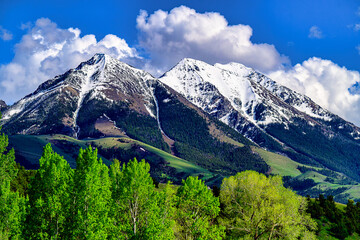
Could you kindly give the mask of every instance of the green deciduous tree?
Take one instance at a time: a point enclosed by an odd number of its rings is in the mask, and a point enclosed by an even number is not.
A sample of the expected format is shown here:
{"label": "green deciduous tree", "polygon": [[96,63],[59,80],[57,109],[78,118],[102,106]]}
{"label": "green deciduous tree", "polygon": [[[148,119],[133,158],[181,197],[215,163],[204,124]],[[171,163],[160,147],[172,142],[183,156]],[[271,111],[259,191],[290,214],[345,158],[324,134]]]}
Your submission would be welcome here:
{"label": "green deciduous tree", "polygon": [[[8,138],[5,134],[1,134],[0,137],[0,239],[19,239],[21,235],[23,220],[25,212],[25,202],[24,198],[20,197],[17,192],[12,192],[10,186],[10,182],[15,178],[17,174],[17,170],[15,166],[15,161],[14,150],[12,149],[8,151],[7,149],[8,145]],[[0,130],[1,132],[1,125]],[[1,113],[0,116],[1,119]]]}
{"label": "green deciduous tree", "polygon": [[173,192],[170,186],[167,186],[164,191],[159,193],[155,191],[155,187],[149,173],[150,165],[143,160],[139,162],[135,159],[120,167],[119,161],[115,160],[111,167],[110,175],[112,182],[112,199],[113,201],[111,213],[113,226],[112,233],[112,238],[117,239],[174,239],[172,228],[173,221],[171,219],[173,211]]}
{"label": "green deciduous tree", "polygon": [[306,205],[306,199],[283,187],[281,177],[277,176],[270,176],[268,179],[265,175],[252,171],[245,171],[224,179],[221,187],[220,200],[224,207],[222,220],[224,225],[226,225],[229,239],[236,239],[240,238],[249,239],[315,239],[315,235],[310,231],[315,229],[316,223],[305,213]]}
{"label": "green deciduous tree", "polygon": [[111,195],[109,173],[108,168],[97,155],[97,149],[93,150],[90,145],[86,150],[80,149],[77,159],[77,167],[74,173],[72,190],[70,215],[67,218],[67,232],[70,236],[67,238],[74,239],[106,239],[108,235],[109,225],[110,223],[108,215]]}
{"label": "green deciduous tree", "polygon": [[212,191],[205,185],[203,181],[191,176],[182,182],[182,186],[178,189],[177,194],[178,199],[176,204],[177,208],[176,220],[178,224],[178,239],[221,239],[224,235],[224,228],[213,223],[220,211],[220,205],[219,198],[213,196]]}
{"label": "green deciduous tree", "polygon": [[32,239],[60,239],[64,233],[64,222],[70,206],[70,186],[72,179],[73,172],[70,166],[64,158],[53,151],[50,144],[47,144],[44,148],[43,154],[39,161],[40,166],[30,184],[29,191],[29,212],[26,226],[27,238]]}

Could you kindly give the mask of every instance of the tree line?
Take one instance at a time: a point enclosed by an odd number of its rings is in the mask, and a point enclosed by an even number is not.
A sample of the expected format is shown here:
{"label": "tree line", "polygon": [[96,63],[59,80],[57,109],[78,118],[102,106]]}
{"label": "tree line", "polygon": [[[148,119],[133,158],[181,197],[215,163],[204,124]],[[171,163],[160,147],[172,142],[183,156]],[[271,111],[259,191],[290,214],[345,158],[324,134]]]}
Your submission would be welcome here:
{"label": "tree line", "polygon": [[308,204],[308,211],[314,220],[315,218],[318,223],[318,227],[319,226],[317,231],[320,232],[325,224],[328,224],[330,233],[337,238],[344,239],[349,236],[356,232],[356,233],[360,234],[360,202],[355,203],[353,200],[349,200],[345,208],[344,206],[344,211],[340,210],[334,200],[333,196],[330,195],[325,198],[321,193],[318,198],[314,199],[307,198]]}
{"label": "tree line", "polygon": [[78,168],[72,169],[63,157],[54,152],[50,144],[46,145],[39,161],[40,167],[31,179],[26,196],[11,190],[10,182],[16,178],[17,172],[13,150],[7,150],[8,138],[3,133],[0,137],[0,239],[240,239],[315,239],[315,223],[306,211],[306,199],[283,187],[281,177],[275,176],[266,177],[265,175],[252,171],[246,171],[224,179],[219,194],[214,195],[212,190],[196,177],[188,177],[179,187],[169,183],[157,189],[149,173],[150,167],[148,163],[134,159],[123,165],[117,160],[108,168],[97,155],[97,150],[91,147],[80,149],[76,162]]}

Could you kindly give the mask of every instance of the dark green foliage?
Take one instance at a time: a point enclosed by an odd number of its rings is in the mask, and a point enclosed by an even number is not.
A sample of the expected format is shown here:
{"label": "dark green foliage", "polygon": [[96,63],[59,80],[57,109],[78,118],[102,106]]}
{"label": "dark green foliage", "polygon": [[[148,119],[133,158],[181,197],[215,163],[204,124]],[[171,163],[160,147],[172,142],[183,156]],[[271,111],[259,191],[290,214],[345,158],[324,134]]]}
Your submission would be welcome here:
{"label": "dark green foliage", "polygon": [[[193,109],[183,104],[173,95],[167,92],[168,91],[159,85],[154,92],[158,100],[160,121],[164,130],[169,137],[176,141],[174,151],[180,157],[205,167],[213,171],[218,171],[225,175],[230,175],[242,170],[251,169],[265,173],[269,168],[267,164],[258,156],[253,154],[249,146],[239,147],[220,141],[212,136],[206,119]],[[245,141],[231,130],[229,129],[225,132],[231,136],[237,136],[237,140],[247,143],[249,141]],[[217,122],[221,129],[226,129],[225,126]],[[208,117],[211,121],[215,122],[209,115]]]}
{"label": "dark green foliage", "polygon": [[131,110],[128,110],[122,114],[126,115],[124,117],[120,116],[116,116],[116,125],[125,131],[129,137],[136,139],[153,146],[166,151],[169,152],[169,148],[167,144],[163,141],[156,119],[149,116],[141,116],[137,113]]}
{"label": "dark green foliage", "polygon": [[317,184],[314,180],[309,178],[310,179],[299,180],[295,178],[294,178],[286,182],[284,180],[284,186],[288,188],[289,187],[294,190],[297,191],[302,191],[313,187],[317,185]]}
{"label": "dark green foliage", "polygon": [[345,213],[347,220],[347,228],[348,228],[350,233],[355,232],[360,233],[360,202],[355,203],[353,200],[348,200],[348,202],[346,206]]}
{"label": "dark green foliage", "polygon": [[27,170],[22,166],[18,163],[16,163],[16,167],[18,171],[16,178],[14,178],[11,182],[11,189],[14,193],[15,192],[17,191],[20,195],[25,197],[28,193],[29,186],[31,178],[36,174],[36,170]]}
{"label": "dark green foliage", "polygon": [[[336,134],[330,138],[325,135],[329,134],[326,129],[323,129],[317,126],[311,128],[304,120],[298,119],[295,121],[297,125],[290,125],[288,130],[284,131],[283,125],[277,124],[272,124],[267,127],[266,131],[281,141],[285,142],[292,148],[302,155],[309,158],[314,159],[302,163],[310,164],[314,164],[314,160],[331,170],[339,171],[356,180],[360,180],[360,166],[358,163],[358,155],[360,151],[360,146],[352,141],[340,135]],[[288,155],[294,160],[301,162],[297,159],[293,159],[293,156]]]}
{"label": "dark green foliage", "polygon": [[336,196],[335,200],[338,202],[342,203],[346,203],[348,196],[343,193],[347,190],[348,190],[348,187],[341,187],[334,189],[323,189],[316,187],[312,187],[314,188],[310,188],[298,191],[297,193],[303,196],[307,196],[308,195],[313,198],[315,198],[321,194],[329,196],[329,195]]}
{"label": "dark green foliage", "polygon": [[337,207],[333,197],[330,195],[326,198],[320,194],[319,197],[312,201],[308,196],[308,209],[307,211],[311,214],[312,218],[319,220],[320,227],[323,222],[329,222],[331,226],[330,231],[333,236],[340,239],[344,239],[348,236],[356,232],[360,234],[360,203],[355,204],[353,200],[349,200],[344,211],[343,211]]}
{"label": "dark green foliage", "polygon": [[[16,192],[12,192],[10,187],[10,183],[16,178],[18,170],[16,166],[13,149],[9,150],[7,149],[8,145],[8,137],[4,134],[0,134],[0,238],[5,240],[10,239],[19,239],[21,235],[23,228],[23,222],[25,214],[25,199]],[[0,114],[0,120],[1,118],[1,112]],[[1,132],[1,125],[0,130]]]}
{"label": "dark green foliage", "polygon": [[211,152],[204,151],[200,149],[181,142],[176,142],[175,145],[176,151],[180,158],[186,159],[206,168],[216,172],[224,175],[228,175],[235,174],[236,172],[248,169],[255,169],[260,172],[264,173],[268,171],[268,167],[260,157],[253,154],[249,146],[241,147],[237,147],[226,143],[214,142],[217,144],[212,144],[212,149],[207,149]]}
{"label": "dark green foliage", "polygon": [[169,166],[169,163],[159,156],[144,149],[138,144],[134,143],[129,149],[125,149],[116,147],[110,148],[104,148],[100,146],[95,145],[98,149],[100,154],[106,158],[110,160],[118,159],[122,163],[128,163],[129,160],[133,158],[140,159],[146,159],[150,166],[150,174],[155,180],[160,182],[165,183],[169,180],[167,176],[171,177],[172,182],[180,184],[182,177],[177,173],[175,168]]}
{"label": "dark green foliage", "polygon": [[158,127],[157,120],[148,115],[141,114],[129,108],[129,104],[121,101],[114,102],[110,106],[108,102],[95,99],[90,100],[87,98],[83,101],[87,104],[83,104],[79,112],[79,116],[77,121],[80,128],[80,138],[91,137],[96,138],[102,135],[99,131],[95,129],[95,123],[97,119],[105,114],[107,116],[112,120],[116,122],[116,126],[124,130],[129,137],[136,139],[166,151],[169,151],[168,145],[163,141],[160,131]]}

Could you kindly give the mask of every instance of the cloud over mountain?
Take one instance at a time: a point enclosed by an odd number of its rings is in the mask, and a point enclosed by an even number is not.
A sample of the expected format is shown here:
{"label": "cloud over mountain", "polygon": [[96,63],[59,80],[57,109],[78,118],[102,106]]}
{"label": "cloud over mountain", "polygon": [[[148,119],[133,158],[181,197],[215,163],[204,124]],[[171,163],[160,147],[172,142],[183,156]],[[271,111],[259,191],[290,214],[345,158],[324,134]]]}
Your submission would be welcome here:
{"label": "cloud over mountain", "polygon": [[15,47],[15,56],[11,62],[0,66],[0,98],[11,104],[31,92],[42,82],[75,67],[81,62],[90,58],[96,53],[104,53],[150,72],[155,75],[160,75],[171,68],[181,59],[187,57],[202,60],[209,63],[219,63],[238,62],[266,73],[278,82],[310,97],[320,105],[352,122],[360,125],[360,93],[359,89],[360,81],[359,72],[351,71],[328,60],[313,57],[292,67],[283,68],[289,63],[289,59],[278,52],[273,44],[261,43],[255,43],[251,41],[253,30],[249,25],[229,25],[225,17],[218,13],[214,12],[199,13],[192,9],[185,6],[181,6],[168,11],[158,10],[150,14],[142,10],[137,18],[137,26],[139,37],[139,42],[137,46],[129,46],[127,42],[118,36],[110,34],[99,40],[92,34],[82,35],[79,28],[62,28],[47,18],[38,19],[33,26],[29,23],[22,27],[26,32]]}
{"label": "cloud over mountain", "polygon": [[77,66],[81,62],[91,58],[95,53],[100,52],[108,54],[118,59],[130,61],[139,58],[137,51],[133,48],[129,47],[125,40],[111,34],[109,34],[99,41],[91,34],[83,36],[80,35],[80,29],[74,28],[63,29],[58,27],[57,24],[46,18],[42,18],[37,20],[34,27],[29,29],[15,48],[15,55],[12,61],[8,64],[0,66],[0,87],[1,97],[10,103],[21,98],[32,91],[41,83],[46,80]]}
{"label": "cloud over mountain", "polygon": [[181,6],[171,10],[170,12],[159,10],[149,15],[146,11],[141,11],[137,19],[137,27],[139,31],[139,40],[140,46],[146,50],[150,55],[151,66],[155,66],[161,71],[167,70],[183,58],[189,57],[205,61],[209,63],[217,63],[240,62],[246,65],[265,72],[272,70],[281,68],[283,63],[288,63],[288,59],[280,54],[273,45],[265,43],[252,43],[251,38],[253,31],[250,26],[241,24],[235,25],[229,25],[225,17],[215,12],[199,13],[192,9],[185,6]]}
{"label": "cloud over mountain", "polygon": [[320,58],[313,57],[301,63],[297,64],[292,68],[288,70],[282,70],[276,71],[270,74],[270,77],[281,84],[306,95],[320,105],[348,120],[360,125],[360,98],[359,91],[356,91],[357,86],[360,82],[360,73],[357,71],[352,71],[338,65],[329,60],[324,60]]}

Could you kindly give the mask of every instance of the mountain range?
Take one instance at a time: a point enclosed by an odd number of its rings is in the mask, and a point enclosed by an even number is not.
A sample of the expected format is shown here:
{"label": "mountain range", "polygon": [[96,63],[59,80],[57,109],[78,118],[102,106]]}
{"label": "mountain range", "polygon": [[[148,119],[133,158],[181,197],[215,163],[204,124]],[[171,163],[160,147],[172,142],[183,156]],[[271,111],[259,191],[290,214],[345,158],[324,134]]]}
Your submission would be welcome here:
{"label": "mountain range", "polygon": [[[222,178],[243,170],[251,169],[270,174],[283,167],[275,164],[273,159],[284,161],[294,167],[291,177],[303,182],[303,174],[313,174],[313,182],[308,187],[314,192],[316,184],[319,191],[326,191],[319,187],[318,176],[325,182],[339,185],[344,198],[360,179],[360,167],[359,163],[360,149],[360,128],[319,106],[309,98],[277,83],[259,72],[238,63],[211,65],[201,61],[192,59],[184,59],[158,79],[146,72],[135,68],[109,56],[97,53],[94,57],[65,73],[43,83],[32,93],[10,106],[0,100],[0,110],[4,112],[1,122],[3,129],[14,141],[13,145],[20,149],[22,144],[16,144],[22,136],[43,136],[56,145],[68,147],[72,144],[88,143],[96,139],[116,139],[117,143],[124,141],[132,142],[130,147],[121,149],[116,145],[98,145],[100,154],[110,160],[115,157],[129,158],[133,155],[153,159],[152,167],[158,170],[156,175],[160,181],[177,176],[177,182],[182,176],[180,167],[166,161],[164,157],[153,157],[160,151],[178,158],[192,166],[197,166],[211,173],[206,180],[217,185]],[[145,156],[144,153],[150,150],[144,144],[159,149]],[[61,134],[61,138],[53,138],[54,134]],[[159,169],[159,165],[168,167]]]}
{"label": "mountain range", "polygon": [[285,154],[297,162],[318,166],[324,166],[330,169],[343,172],[354,179],[359,180],[360,128],[319,106],[308,97],[278,84],[264,75],[239,63],[232,63],[224,65],[220,64],[211,65],[197,60],[189,59],[184,59],[161,77],[160,81],[182,94],[188,100],[214,117],[225,123],[264,148]]}

